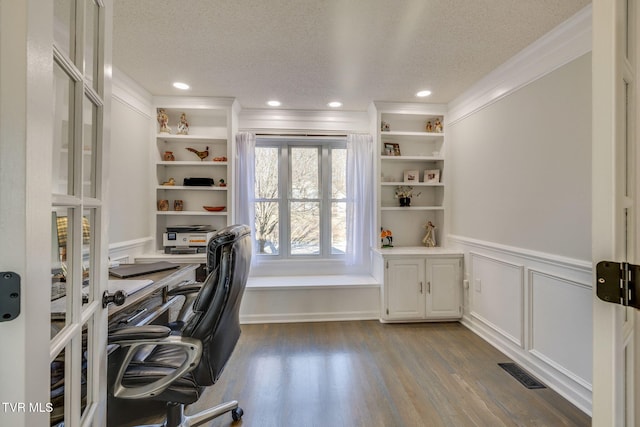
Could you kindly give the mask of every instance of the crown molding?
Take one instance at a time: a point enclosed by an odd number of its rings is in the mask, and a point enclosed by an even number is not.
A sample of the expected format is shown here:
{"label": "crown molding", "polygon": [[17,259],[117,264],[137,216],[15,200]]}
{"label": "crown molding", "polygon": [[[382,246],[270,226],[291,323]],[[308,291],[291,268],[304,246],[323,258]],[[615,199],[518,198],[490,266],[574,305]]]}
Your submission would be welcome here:
{"label": "crown molding", "polygon": [[592,6],[588,5],[566,21],[527,47],[519,53],[481,79],[461,95],[449,103],[447,122],[450,125],[489,105],[566,64],[576,59],[592,50]]}

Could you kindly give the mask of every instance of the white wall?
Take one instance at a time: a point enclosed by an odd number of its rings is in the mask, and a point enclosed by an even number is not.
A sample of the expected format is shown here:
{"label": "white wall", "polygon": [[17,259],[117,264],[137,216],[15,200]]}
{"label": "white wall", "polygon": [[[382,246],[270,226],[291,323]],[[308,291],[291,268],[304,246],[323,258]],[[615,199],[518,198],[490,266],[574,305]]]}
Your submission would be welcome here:
{"label": "white wall", "polygon": [[591,260],[591,126],[591,55],[587,54],[449,127],[451,169],[450,183],[452,191],[450,229],[452,234],[584,260]]}
{"label": "white wall", "polygon": [[109,245],[111,258],[129,257],[128,262],[133,262],[133,257],[147,249],[145,245],[149,243],[152,235],[150,201],[154,195],[150,184],[151,168],[150,155],[150,144],[154,121],[151,115],[151,96],[126,76],[114,70],[114,93],[112,105],[111,142],[109,182]]}
{"label": "white wall", "polygon": [[550,69],[545,74],[460,117],[447,127],[451,200],[449,242],[465,252],[465,263],[464,324],[484,338],[586,412],[590,413],[592,400],[591,219],[591,56],[588,52]]}

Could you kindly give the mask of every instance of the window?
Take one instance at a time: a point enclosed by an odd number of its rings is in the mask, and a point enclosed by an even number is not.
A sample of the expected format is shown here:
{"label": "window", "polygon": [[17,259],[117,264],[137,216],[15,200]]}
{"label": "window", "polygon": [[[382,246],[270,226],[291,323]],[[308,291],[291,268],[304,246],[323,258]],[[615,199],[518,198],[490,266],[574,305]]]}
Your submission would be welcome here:
{"label": "window", "polygon": [[255,223],[257,255],[269,259],[307,258],[312,259],[343,258],[346,250],[346,141],[333,139],[289,140],[257,139],[255,154]]}

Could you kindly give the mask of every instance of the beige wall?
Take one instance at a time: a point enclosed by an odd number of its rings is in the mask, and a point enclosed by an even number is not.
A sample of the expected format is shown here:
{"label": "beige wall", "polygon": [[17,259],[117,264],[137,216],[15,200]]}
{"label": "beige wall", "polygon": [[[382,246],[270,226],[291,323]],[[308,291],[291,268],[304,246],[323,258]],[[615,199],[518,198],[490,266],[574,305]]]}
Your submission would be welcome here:
{"label": "beige wall", "polygon": [[447,129],[450,152],[449,183],[451,187],[451,234],[483,241],[582,260],[591,260],[591,54],[586,54],[490,105],[453,124]]}

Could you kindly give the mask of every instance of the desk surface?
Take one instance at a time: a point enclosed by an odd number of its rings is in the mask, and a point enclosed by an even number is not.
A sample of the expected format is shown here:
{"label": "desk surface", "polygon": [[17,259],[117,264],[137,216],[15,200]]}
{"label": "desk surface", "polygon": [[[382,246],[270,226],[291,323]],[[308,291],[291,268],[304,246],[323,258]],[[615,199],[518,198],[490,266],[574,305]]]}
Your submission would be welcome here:
{"label": "desk surface", "polygon": [[[150,281],[150,284],[130,295],[128,295],[123,305],[119,306],[110,303],[108,309],[108,317],[110,318],[121,311],[125,310],[149,297],[152,293],[165,287],[175,286],[195,279],[195,271],[199,266],[199,264],[180,264],[177,269],[163,271],[137,276],[130,280],[135,281],[139,281],[143,280]],[[52,301],[51,307],[52,313],[59,313],[63,314],[66,310],[66,296]],[[110,286],[109,291],[114,293],[117,289],[117,282],[120,281],[124,284],[131,281],[128,279],[117,279],[109,277]],[[125,291],[127,286],[122,286]]]}

